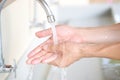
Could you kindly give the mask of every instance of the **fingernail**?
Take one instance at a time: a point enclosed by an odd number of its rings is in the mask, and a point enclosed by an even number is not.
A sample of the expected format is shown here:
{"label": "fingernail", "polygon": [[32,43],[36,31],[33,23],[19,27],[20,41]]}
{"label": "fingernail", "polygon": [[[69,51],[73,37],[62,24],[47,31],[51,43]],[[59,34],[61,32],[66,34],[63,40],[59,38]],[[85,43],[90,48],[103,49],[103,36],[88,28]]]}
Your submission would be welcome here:
{"label": "fingernail", "polygon": [[57,54],[54,54],[54,55],[47,59],[41,62],[43,63],[47,63],[51,62],[57,58]]}

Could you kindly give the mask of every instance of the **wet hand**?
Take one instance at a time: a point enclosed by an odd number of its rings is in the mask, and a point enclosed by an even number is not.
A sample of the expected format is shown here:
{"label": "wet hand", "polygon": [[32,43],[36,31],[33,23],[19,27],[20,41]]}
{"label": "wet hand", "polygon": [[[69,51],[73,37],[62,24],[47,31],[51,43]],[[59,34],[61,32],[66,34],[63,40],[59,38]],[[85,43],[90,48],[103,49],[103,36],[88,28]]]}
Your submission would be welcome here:
{"label": "wet hand", "polygon": [[[54,45],[52,36],[51,37],[51,38],[42,44],[41,44],[33,50],[32,50],[28,56],[29,59],[27,61],[28,64],[46,63],[47,63],[58,66],[67,66],[74,62],[74,61],[78,59],[79,58],[71,57],[75,55],[72,53],[76,53],[78,56],[77,48],[76,49],[72,49],[74,48],[73,45],[77,47],[76,43],[79,44],[81,41],[82,43],[82,38],[79,37],[81,36],[76,35],[76,30],[78,29],[74,28],[64,25],[60,25],[62,26],[57,26],[56,29],[58,41],[59,44],[55,47]],[[37,32],[36,35],[36,36],[40,38],[45,37],[53,34],[52,33],[51,29],[47,29],[47,30]],[[50,47],[46,49],[45,46],[49,46]],[[68,64],[66,61],[68,61],[69,60]]]}
{"label": "wet hand", "polygon": [[[27,63],[29,64],[33,64],[46,63],[52,65],[54,65],[60,67],[66,67],[78,60],[84,56],[82,52],[83,51],[78,48],[80,47],[78,43],[74,43],[70,42],[69,43],[67,42],[63,42],[65,43],[61,43],[55,46],[53,44],[49,44],[39,47],[36,48],[32,51],[31,52],[28,56],[28,58]],[[36,55],[30,55],[34,53]]]}

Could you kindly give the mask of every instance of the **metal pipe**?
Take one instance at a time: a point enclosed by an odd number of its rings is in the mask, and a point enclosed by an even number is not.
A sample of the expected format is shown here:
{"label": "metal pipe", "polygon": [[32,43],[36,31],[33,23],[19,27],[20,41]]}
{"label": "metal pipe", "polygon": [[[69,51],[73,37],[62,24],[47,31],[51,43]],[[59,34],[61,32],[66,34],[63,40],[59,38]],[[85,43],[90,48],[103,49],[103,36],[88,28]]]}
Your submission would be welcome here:
{"label": "metal pipe", "polygon": [[7,0],[2,0],[0,3],[0,73],[8,73],[12,71],[15,71],[16,69],[16,67],[15,68],[16,65],[15,63],[15,66],[9,65],[5,65],[4,61],[2,47],[3,49],[2,44],[2,33],[1,26],[2,28],[1,23],[1,12]]}
{"label": "metal pipe", "polygon": [[4,66],[4,61],[2,48],[2,37],[1,24],[1,12],[3,7],[7,0],[2,0],[0,4],[0,66]]}
{"label": "metal pipe", "polygon": [[46,13],[48,22],[51,23],[55,22],[55,18],[50,8],[45,0],[38,0],[41,5],[45,11]]}

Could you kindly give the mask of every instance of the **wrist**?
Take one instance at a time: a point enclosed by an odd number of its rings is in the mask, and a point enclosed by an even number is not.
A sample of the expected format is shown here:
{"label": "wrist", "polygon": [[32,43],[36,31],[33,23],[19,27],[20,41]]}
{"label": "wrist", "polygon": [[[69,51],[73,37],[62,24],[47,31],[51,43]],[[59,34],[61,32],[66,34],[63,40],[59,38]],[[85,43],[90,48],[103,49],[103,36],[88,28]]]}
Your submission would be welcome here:
{"label": "wrist", "polygon": [[[101,57],[99,58],[103,57],[107,57],[107,53],[108,53],[112,52],[111,50],[110,52],[106,51],[108,49],[108,46],[114,45],[112,44],[93,44],[89,43],[91,44],[88,43],[86,44],[80,44],[79,50],[80,49],[82,49],[82,52],[83,58],[98,57]],[[107,52],[106,54],[105,51]]]}
{"label": "wrist", "polygon": [[103,34],[105,34],[102,30],[101,28],[97,28],[94,27],[90,28],[79,28],[77,32],[77,34],[84,44],[85,43],[100,43],[105,41],[106,35]]}
{"label": "wrist", "polygon": [[[95,29],[93,28],[78,28],[72,27],[73,33],[72,37],[71,37],[73,42],[82,43],[87,43],[85,42],[89,43],[93,43],[96,39],[95,40],[95,35],[96,33],[97,34]],[[98,35],[96,35],[96,36],[97,36]]]}
{"label": "wrist", "polygon": [[108,43],[119,42],[120,37],[119,39],[119,37],[116,37],[120,34],[119,30],[118,32],[117,29],[112,28],[114,27],[107,26],[103,26],[105,27],[98,27],[84,28],[79,28],[77,32],[77,33],[80,37],[82,39],[82,43],[83,42],[87,43],[85,42],[90,43]]}

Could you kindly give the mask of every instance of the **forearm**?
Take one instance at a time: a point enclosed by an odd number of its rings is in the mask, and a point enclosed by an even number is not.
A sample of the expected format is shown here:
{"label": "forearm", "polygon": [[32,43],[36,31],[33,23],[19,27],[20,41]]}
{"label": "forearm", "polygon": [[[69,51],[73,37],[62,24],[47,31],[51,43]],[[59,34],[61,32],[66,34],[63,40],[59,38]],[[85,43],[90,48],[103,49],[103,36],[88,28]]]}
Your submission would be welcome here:
{"label": "forearm", "polygon": [[104,57],[114,59],[119,59],[120,61],[120,43],[117,43],[107,46],[98,52],[99,55],[97,56]]}
{"label": "forearm", "polygon": [[113,43],[109,44],[93,44],[89,45],[83,50],[85,55],[85,57],[95,57],[106,58],[115,59],[119,59],[120,61],[120,43]]}
{"label": "forearm", "polygon": [[120,42],[120,36],[119,38],[120,34],[120,24],[115,24],[115,25],[100,27],[86,28],[82,28],[77,30],[78,37],[79,35],[81,39],[81,36],[83,41],[83,42],[94,43],[109,43]]}

